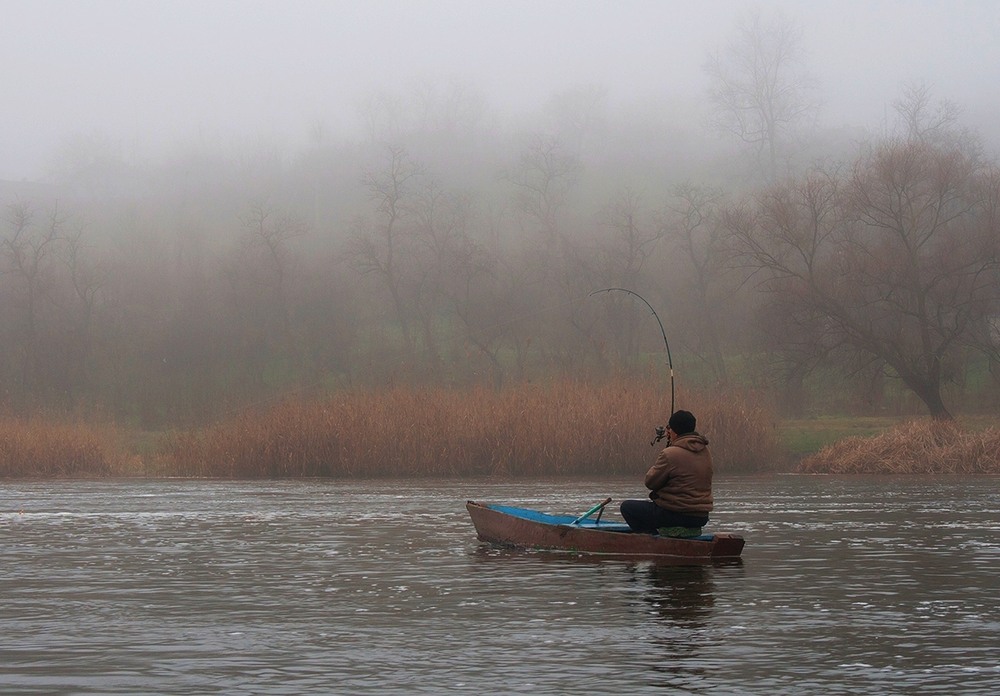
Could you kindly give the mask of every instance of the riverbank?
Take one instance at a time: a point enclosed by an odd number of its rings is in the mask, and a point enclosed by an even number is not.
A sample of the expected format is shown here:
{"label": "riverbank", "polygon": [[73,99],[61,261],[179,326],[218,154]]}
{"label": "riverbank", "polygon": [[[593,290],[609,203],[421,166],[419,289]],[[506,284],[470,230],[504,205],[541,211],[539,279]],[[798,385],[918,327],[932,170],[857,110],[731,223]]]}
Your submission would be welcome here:
{"label": "riverbank", "polygon": [[[293,399],[259,411],[248,411],[206,427],[158,432],[131,430],[116,424],[71,422],[45,417],[0,419],[0,478],[141,477],[291,478],[314,477],[347,478],[456,476],[475,477],[634,475],[650,464],[659,445],[651,446],[654,426],[664,423],[669,407],[657,386],[620,382],[597,385],[567,382],[539,385],[523,385],[505,390],[417,388],[346,392],[321,400]],[[710,438],[719,475],[769,472],[866,473],[1000,472],[1000,435],[993,417],[962,418],[954,425],[933,424],[929,419],[846,417],[781,420],[753,393],[717,395],[678,394],[677,405],[697,414],[700,430]]]}
{"label": "riverbank", "polygon": [[796,469],[802,473],[857,474],[1000,474],[1000,427],[983,427],[979,421],[934,422],[928,419],[901,423],[876,434],[847,436],[801,459]]}

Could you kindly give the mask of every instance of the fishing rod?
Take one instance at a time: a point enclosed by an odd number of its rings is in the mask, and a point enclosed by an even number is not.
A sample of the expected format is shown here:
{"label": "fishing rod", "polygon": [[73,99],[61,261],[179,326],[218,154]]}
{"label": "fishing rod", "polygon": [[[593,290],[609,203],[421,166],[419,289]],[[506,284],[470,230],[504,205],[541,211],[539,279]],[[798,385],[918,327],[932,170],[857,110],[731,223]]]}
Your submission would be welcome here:
{"label": "fishing rod", "polygon": [[[636,298],[645,304],[652,314],[659,326],[665,347],[669,372],[671,393],[669,414],[673,414],[675,403],[675,386],[674,371],[670,349],[663,325],[655,310],[652,306],[646,299],[636,292],[625,288],[617,287],[612,287],[593,291],[588,295],[592,296],[599,293],[618,291],[623,292]],[[663,426],[656,426],[655,431],[655,436],[650,445],[652,446],[666,437],[666,428]]]}

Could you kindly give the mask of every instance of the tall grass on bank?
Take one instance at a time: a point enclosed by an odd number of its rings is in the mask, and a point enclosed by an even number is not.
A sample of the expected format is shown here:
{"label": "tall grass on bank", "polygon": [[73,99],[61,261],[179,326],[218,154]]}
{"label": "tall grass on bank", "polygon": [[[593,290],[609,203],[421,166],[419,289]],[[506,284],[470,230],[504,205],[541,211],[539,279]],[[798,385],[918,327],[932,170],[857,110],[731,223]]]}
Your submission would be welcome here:
{"label": "tall grass on bank", "polygon": [[129,474],[129,466],[134,463],[127,453],[118,429],[113,426],[53,421],[39,417],[25,418],[2,417],[0,421],[0,478],[102,477]]}
{"label": "tall grass on bank", "polygon": [[955,423],[940,423],[924,420],[907,422],[872,437],[851,437],[839,441],[802,460],[797,470],[803,473],[860,474],[945,474],[1000,473],[1000,429],[992,428],[976,431],[966,429]]}
{"label": "tall grass on bank", "polygon": [[[597,385],[566,381],[549,384],[524,384],[497,391],[487,389],[397,388],[385,391],[351,391],[324,401],[287,401],[265,412],[249,413],[200,431],[176,433],[167,439],[158,468],[172,475],[235,477],[340,477],[641,475],[652,462],[661,445],[650,447],[654,426],[666,423],[668,406],[662,389],[648,383],[620,382]],[[685,398],[682,394],[676,405],[696,412],[700,430],[711,440],[718,472],[759,470],[770,465],[776,448],[770,411],[744,396]]]}

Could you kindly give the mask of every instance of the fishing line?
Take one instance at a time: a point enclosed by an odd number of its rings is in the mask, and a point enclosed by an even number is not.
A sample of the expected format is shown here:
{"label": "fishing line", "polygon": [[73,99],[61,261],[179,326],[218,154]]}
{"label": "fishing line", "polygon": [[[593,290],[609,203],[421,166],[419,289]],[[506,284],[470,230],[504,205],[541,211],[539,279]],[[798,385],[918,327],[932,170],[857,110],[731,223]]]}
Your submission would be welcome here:
{"label": "fishing line", "polygon": [[[672,357],[665,331],[661,320],[653,307],[646,299],[636,292],[629,289],[618,287],[612,287],[593,291],[588,295],[593,296],[593,295],[606,292],[609,293],[614,291],[623,292],[636,298],[643,302],[650,311],[657,322],[659,326],[665,347],[670,380],[670,410],[668,416],[674,414],[675,402],[675,386],[674,369],[672,363]],[[656,436],[651,445],[663,439],[665,431],[660,427],[656,427]]]}

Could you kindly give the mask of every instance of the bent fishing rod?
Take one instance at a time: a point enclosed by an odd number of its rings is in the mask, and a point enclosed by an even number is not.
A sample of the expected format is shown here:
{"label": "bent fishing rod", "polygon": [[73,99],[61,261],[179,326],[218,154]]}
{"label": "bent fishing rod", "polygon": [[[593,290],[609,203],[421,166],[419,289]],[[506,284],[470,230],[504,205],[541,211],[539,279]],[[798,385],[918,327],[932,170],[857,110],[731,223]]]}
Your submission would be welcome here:
{"label": "bent fishing rod", "polygon": [[[668,416],[673,414],[675,403],[675,389],[674,370],[669,345],[662,322],[653,307],[646,299],[636,292],[625,288],[617,287],[611,287],[593,291],[588,295],[591,296],[601,293],[608,293],[616,291],[623,292],[636,298],[645,304],[657,321],[665,347],[670,380],[671,397],[670,398],[670,410]],[[666,437],[666,428],[663,426],[656,426],[655,431],[655,436],[650,445],[652,446]]]}

